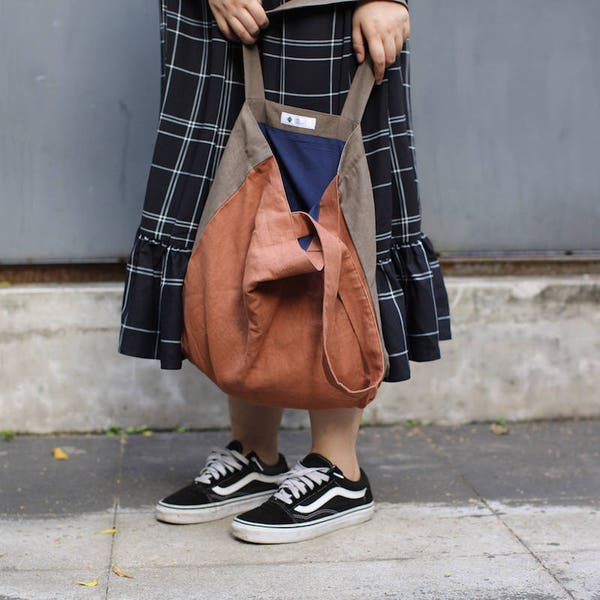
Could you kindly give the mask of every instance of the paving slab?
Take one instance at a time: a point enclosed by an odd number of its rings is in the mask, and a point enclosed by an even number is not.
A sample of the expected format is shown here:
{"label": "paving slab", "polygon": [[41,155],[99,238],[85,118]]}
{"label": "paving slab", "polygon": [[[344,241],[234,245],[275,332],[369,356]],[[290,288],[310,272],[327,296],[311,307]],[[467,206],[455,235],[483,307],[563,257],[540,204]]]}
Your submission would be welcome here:
{"label": "paving slab", "polygon": [[[199,567],[172,567],[160,569],[139,569],[134,579],[124,579],[110,574],[108,598],[116,600],[136,600],[140,598],[168,600],[194,599],[245,600],[287,600],[292,597],[313,600],[465,600],[567,600],[569,596],[529,555],[519,554],[499,557],[446,557],[442,559],[368,560],[339,563],[304,562],[300,557],[294,564],[233,565],[224,570],[219,566]],[[222,583],[225,572],[227,584]]]}
{"label": "paving slab", "polygon": [[600,600],[600,554],[596,551],[577,551],[571,552],[555,551],[539,552],[539,557],[545,566],[559,581],[575,600]]}
{"label": "paving slab", "polygon": [[488,424],[472,425],[445,428],[441,427],[421,428],[422,433],[447,457],[450,464],[460,471],[466,479],[485,498],[506,501],[528,502],[532,500],[544,500],[548,502],[572,504],[572,501],[595,503],[600,499],[600,427],[598,421],[566,421],[523,424],[509,424],[509,435],[497,435],[491,432]]}
{"label": "paving slab", "polygon": [[[40,570],[24,572],[3,572],[0,581],[0,600],[97,600],[105,598],[108,580],[108,572],[104,568],[100,571],[92,569],[63,569],[61,570]],[[76,582],[80,581],[91,581],[98,578],[98,584],[93,587],[82,586]]]}
{"label": "paving slab", "polygon": [[[151,511],[122,511],[118,514],[113,560],[127,570],[148,567],[163,567],[212,566],[242,564],[290,564],[302,557],[303,562],[328,562],[332,563],[367,560],[403,559],[428,556],[489,556],[520,553],[526,551],[505,526],[484,506],[469,505],[462,507],[439,505],[377,503],[374,517],[367,523],[315,539],[276,547],[241,543],[230,535],[230,518],[208,523],[185,526],[156,522]],[[197,549],[209,546],[210,553],[199,553]],[[161,540],[160,546],[155,545],[157,538]]]}
{"label": "paving slab", "polygon": [[[0,516],[7,515],[31,516],[76,514],[82,512],[92,512],[113,507],[120,449],[119,438],[94,435],[68,435],[64,436],[17,436],[9,442],[0,440]],[[64,460],[54,459],[51,450],[56,447],[63,449],[70,458]]]}
{"label": "paving slab", "polygon": [[540,561],[549,572],[576,598],[584,600],[600,600],[600,510],[590,505],[569,506],[561,505],[557,506],[538,504],[508,504],[492,501],[488,505]]}
{"label": "paving slab", "polygon": [[563,505],[555,506],[535,504],[531,505],[513,505],[492,501],[488,504],[511,529],[535,553],[545,552],[553,550],[570,551],[596,551],[600,554],[600,509],[586,505],[580,506],[567,506]]}
{"label": "paving slab", "polygon": [[52,518],[0,519],[0,569],[3,578],[5,572],[72,569],[80,569],[84,571],[100,572],[107,566],[110,558],[112,543],[112,534],[99,533],[114,526],[114,514],[112,509],[98,513]]}

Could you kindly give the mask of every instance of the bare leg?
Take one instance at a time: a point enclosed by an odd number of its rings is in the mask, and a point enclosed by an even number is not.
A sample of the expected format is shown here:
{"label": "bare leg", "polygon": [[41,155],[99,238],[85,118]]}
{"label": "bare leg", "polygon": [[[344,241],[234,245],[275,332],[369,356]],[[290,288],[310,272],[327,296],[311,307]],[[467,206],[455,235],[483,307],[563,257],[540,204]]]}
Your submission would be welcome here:
{"label": "bare leg", "polygon": [[232,438],[242,442],[244,453],[254,450],[263,461],[268,464],[275,464],[278,460],[278,433],[281,421],[283,410],[280,408],[256,405],[240,399],[228,396]]}
{"label": "bare leg", "polygon": [[346,478],[356,481],[360,478],[359,466],[356,454],[356,442],[363,410],[358,408],[341,408],[339,409],[322,409],[309,411],[310,415],[312,438],[312,447],[311,451],[320,453],[341,469]]}

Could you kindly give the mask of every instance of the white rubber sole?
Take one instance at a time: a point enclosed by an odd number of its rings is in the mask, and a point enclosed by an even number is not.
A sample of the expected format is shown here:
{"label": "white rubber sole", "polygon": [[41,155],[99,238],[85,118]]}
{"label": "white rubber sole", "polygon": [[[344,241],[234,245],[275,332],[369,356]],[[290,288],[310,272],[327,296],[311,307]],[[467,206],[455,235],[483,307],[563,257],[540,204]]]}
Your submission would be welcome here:
{"label": "white rubber sole", "polygon": [[242,519],[236,518],[232,521],[232,532],[234,536],[244,541],[255,543],[267,544],[290,543],[314,538],[348,526],[357,525],[370,519],[374,512],[374,501],[366,505],[329,517],[325,517],[308,524],[282,525],[259,525],[247,522]]}
{"label": "white rubber sole", "polygon": [[205,505],[199,505],[182,508],[175,505],[170,505],[161,501],[155,507],[155,516],[157,520],[174,524],[191,524],[202,523],[221,519],[228,516],[249,510],[258,506],[273,494],[275,490],[255,494],[241,498],[230,499]]}

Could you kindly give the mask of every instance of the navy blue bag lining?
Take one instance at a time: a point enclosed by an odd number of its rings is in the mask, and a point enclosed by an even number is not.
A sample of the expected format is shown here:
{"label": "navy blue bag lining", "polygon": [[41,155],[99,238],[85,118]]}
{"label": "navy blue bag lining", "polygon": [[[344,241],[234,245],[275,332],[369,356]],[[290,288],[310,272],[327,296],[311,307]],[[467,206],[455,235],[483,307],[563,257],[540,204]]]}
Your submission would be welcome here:
{"label": "navy blue bag lining", "polygon": [[[336,176],[344,144],[339,140],[284,130],[262,123],[257,123],[270,147],[278,165],[287,199],[291,211],[303,211],[309,213],[317,222],[319,217],[320,201],[327,187]],[[312,236],[307,236],[299,239],[300,244],[306,251]]]}

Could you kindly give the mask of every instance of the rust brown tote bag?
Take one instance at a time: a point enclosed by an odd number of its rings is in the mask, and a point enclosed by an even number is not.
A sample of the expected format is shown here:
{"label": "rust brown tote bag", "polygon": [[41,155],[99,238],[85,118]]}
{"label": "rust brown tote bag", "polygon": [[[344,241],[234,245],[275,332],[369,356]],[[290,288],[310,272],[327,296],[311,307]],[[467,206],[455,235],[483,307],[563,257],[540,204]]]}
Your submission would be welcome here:
{"label": "rust brown tote bag", "polygon": [[[256,45],[243,49],[246,99],[230,135],[204,209],[183,286],[184,327],[181,342],[185,356],[228,394],[259,404],[304,409],[364,406],[374,399],[387,367],[387,355],[382,341],[375,280],[376,259],[374,202],[359,122],[375,80],[370,61],[358,66],[341,115],[331,115],[265,100],[259,51]],[[286,4],[271,12],[285,10]]]}

